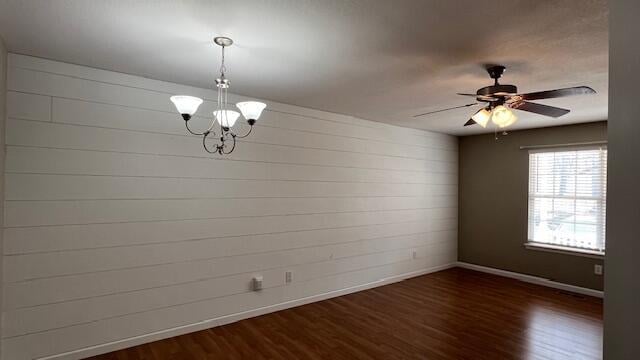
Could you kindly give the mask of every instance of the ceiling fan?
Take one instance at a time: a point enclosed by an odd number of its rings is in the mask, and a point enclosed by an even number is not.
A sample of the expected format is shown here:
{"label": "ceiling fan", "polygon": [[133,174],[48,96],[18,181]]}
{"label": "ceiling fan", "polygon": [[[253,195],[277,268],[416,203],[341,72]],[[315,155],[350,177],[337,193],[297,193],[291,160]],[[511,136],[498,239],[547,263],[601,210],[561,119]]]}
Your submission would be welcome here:
{"label": "ceiling fan", "polygon": [[477,124],[485,128],[490,120],[499,128],[504,128],[516,122],[517,118],[510,109],[525,111],[555,118],[562,116],[570,112],[571,110],[532,102],[530,100],[537,100],[596,93],[593,89],[587,86],[581,86],[519,94],[515,85],[505,85],[498,82],[506,68],[501,65],[487,65],[486,69],[495,84],[478,89],[475,94],[465,93],[457,93],[463,96],[475,97],[477,102],[450,108],[438,110],[416,115],[414,117],[420,116],[486,103],[484,107],[477,111],[463,126],[467,126]]}

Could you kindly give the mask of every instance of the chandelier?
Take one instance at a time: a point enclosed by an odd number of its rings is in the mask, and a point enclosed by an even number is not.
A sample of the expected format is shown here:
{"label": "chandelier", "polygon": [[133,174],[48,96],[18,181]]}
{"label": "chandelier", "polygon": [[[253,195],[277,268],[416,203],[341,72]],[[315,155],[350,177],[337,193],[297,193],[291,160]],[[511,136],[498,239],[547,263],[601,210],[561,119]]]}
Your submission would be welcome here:
{"label": "chandelier", "polygon": [[217,107],[213,114],[209,127],[203,132],[194,131],[189,125],[189,121],[203,102],[200,98],[184,95],[178,95],[169,97],[184,120],[187,129],[192,135],[202,136],[203,147],[208,153],[224,155],[229,154],[235,150],[237,138],[245,138],[250,134],[257,120],[266,106],[264,103],[252,101],[239,102],[235,105],[240,111],[247,122],[249,128],[244,135],[238,135],[232,129],[240,115],[237,111],[228,109],[227,95],[230,83],[226,76],[225,57],[225,48],[233,44],[233,40],[227,37],[216,37],[213,42],[220,46],[222,50],[221,65],[219,70],[220,74],[215,83],[217,90]]}

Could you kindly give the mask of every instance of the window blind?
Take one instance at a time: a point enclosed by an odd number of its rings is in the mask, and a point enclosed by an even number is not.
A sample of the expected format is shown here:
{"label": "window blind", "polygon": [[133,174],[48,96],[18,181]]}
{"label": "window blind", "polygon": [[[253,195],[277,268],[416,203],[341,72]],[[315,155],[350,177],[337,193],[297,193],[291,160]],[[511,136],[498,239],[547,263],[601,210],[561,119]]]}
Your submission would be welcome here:
{"label": "window blind", "polygon": [[604,252],[605,248],[606,188],[607,168],[607,151],[605,146],[590,146],[588,147],[560,148],[529,151],[528,241],[532,243],[545,244],[563,247]]}

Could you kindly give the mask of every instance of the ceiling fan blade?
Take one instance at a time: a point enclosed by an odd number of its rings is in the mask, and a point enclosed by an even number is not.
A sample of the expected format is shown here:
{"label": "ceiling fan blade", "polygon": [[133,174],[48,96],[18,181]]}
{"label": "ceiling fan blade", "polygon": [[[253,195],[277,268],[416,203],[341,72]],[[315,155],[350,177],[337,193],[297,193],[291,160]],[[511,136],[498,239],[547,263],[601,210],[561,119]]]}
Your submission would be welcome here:
{"label": "ceiling fan blade", "polygon": [[469,103],[471,104],[467,104],[453,107],[442,109],[437,110],[424,113],[415,115],[412,117],[420,117],[426,115],[428,115],[441,112],[452,110],[460,108],[468,107],[476,105],[478,105],[478,103]]}
{"label": "ceiling fan blade", "polygon": [[473,119],[469,119],[464,125],[464,126],[468,126],[472,125],[477,124]]}
{"label": "ceiling fan blade", "polygon": [[543,91],[521,94],[516,95],[522,98],[522,100],[534,100],[556,98],[569,96],[589,94],[596,94],[595,90],[587,86],[577,86],[579,87],[574,87]]}
{"label": "ceiling fan blade", "polygon": [[557,107],[539,104],[526,101],[519,101],[514,103],[510,104],[510,107],[518,110],[530,112],[550,117],[557,118],[566,114],[570,112],[570,110]]}
{"label": "ceiling fan blade", "polygon": [[470,96],[475,97],[479,96],[477,94],[463,93],[457,93],[457,95],[466,96]]}

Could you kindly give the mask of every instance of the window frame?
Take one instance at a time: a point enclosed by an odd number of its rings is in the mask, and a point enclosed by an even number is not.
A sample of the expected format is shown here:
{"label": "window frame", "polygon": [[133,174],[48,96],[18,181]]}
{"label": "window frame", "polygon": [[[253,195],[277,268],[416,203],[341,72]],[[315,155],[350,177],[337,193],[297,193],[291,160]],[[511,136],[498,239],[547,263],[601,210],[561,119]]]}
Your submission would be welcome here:
{"label": "window frame", "polygon": [[[604,205],[604,216],[599,216],[603,223],[598,226],[606,227],[607,177],[607,161],[608,151],[606,142],[601,143],[585,144],[575,144],[543,146],[521,147],[521,149],[527,149],[527,233],[526,240],[524,244],[526,249],[566,254],[602,259],[606,251],[606,228],[603,229],[602,237],[603,250],[590,249],[536,241],[530,239],[530,218],[532,202],[531,184],[532,178],[531,167],[531,155],[535,153],[548,153],[568,151],[593,150],[605,150],[604,158],[604,171],[599,171],[604,180],[604,192],[602,197],[597,200]],[[579,199],[578,196],[568,197],[571,199]],[[554,195],[549,198],[556,198]]]}

